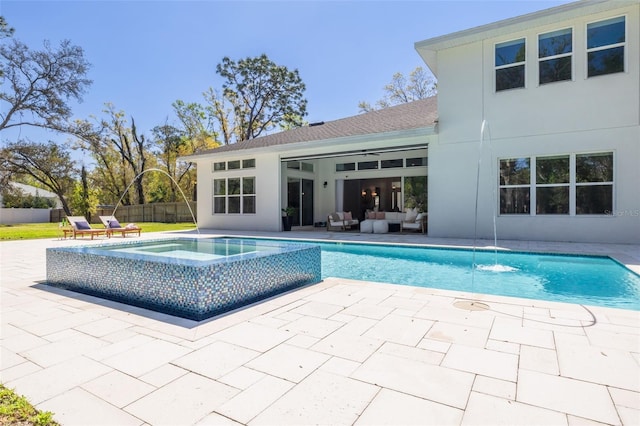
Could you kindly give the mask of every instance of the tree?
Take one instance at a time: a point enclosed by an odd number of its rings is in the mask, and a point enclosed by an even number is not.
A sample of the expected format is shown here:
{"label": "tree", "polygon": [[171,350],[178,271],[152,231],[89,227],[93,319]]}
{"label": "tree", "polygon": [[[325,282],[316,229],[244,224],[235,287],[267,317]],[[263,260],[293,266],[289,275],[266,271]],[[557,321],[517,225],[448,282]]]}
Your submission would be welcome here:
{"label": "tree", "polygon": [[133,181],[138,204],[144,204],[146,199],[144,183],[144,172],[149,166],[151,159],[150,145],[143,134],[139,134],[132,116],[130,125],[126,120],[124,112],[115,110],[113,104],[107,104],[105,112],[109,116],[95,123],[80,120],[75,122],[72,132],[78,139],[78,146],[90,152],[97,163],[94,175],[98,176],[97,182],[103,190],[103,194],[107,199],[102,201],[117,202],[123,196],[122,202],[127,205],[135,204],[127,188]]}
{"label": "tree", "polygon": [[86,169],[83,164],[81,171],[81,180],[75,183],[74,189],[70,200],[70,204],[74,211],[83,216],[89,220],[92,214],[93,214],[97,211],[97,207],[99,203],[99,189],[95,188],[90,188],[88,181]]}
{"label": "tree", "polygon": [[53,142],[45,143],[39,143],[24,141],[20,141],[9,144],[0,150],[0,169],[11,176],[21,175],[30,176],[44,187],[57,195],[61,202],[66,215],[72,215],[69,206],[65,197],[73,184],[76,173],[72,161],[68,152]]}
{"label": "tree", "polygon": [[[294,127],[302,125],[301,118],[306,115],[307,100],[302,97],[306,88],[299,75],[298,70],[290,71],[285,67],[275,64],[264,54],[258,57],[241,59],[237,63],[226,56],[216,68],[216,72],[225,79],[221,98],[215,91],[209,90],[209,104],[222,129],[223,144],[228,144],[252,139],[281,125]],[[228,115],[225,109],[225,102],[229,102],[234,124],[225,119]]]}
{"label": "tree", "polygon": [[65,131],[67,119],[71,116],[71,110],[67,102],[72,99],[82,100],[81,96],[92,82],[85,77],[90,64],[85,60],[82,48],[71,44],[69,40],[62,41],[58,49],[53,49],[48,41],[44,41],[44,50],[30,50],[23,42],[13,39],[8,43],[0,46],[0,70],[5,80],[0,96],[0,100],[9,105],[0,112],[0,131],[6,128],[26,125],[52,129],[58,131]]}
{"label": "tree", "polygon": [[376,102],[375,107],[365,101],[361,101],[358,106],[361,113],[368,112],[389,107],[391,106],[427,98],[433,96],[437,93],[437,84],[434,77],[426,72],[422,67],[416,67],[409,75],[408,82],[406,77],[400,72],[394,74],[392,78],[392,82],[384,86],[385,96]]}
{"label": "tree", "polygon": [[0,39],[3,38],[11,37],[15,31],[14,28],[10,27],[3,16],[0,16]]}

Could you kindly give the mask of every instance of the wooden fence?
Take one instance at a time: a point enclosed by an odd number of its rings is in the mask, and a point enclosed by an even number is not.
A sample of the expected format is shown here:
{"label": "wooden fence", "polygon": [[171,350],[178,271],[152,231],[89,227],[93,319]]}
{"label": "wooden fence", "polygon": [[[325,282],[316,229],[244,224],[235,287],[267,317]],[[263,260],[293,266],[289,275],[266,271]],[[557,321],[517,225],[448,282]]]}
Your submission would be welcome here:
{"label": "wooden fence", "polygon": [[[190,206],[197,221],[197,202],[189,202],[188,206],[186,202],[176,202],[174,203],[156,203],[140,205],[133,205],[127,206],[123,205],[116,207],[115,216],[121,224],[140,222],[160,222],[165,223],[188,222],[193,222],[194,220],[189,209]],[[114,207],[99,208],[91,219],[91,223],[100,223],[99,216],[111,216],[114,212]],[[51,209],[50,220],[52,223],[59,222],[66,216],[63,209]]]}

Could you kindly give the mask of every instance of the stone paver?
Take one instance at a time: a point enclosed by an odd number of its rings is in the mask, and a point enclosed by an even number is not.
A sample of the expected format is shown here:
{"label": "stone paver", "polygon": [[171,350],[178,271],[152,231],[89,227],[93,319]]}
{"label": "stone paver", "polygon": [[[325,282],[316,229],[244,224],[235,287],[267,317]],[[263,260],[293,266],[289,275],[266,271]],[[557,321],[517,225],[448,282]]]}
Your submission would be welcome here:
{"label": "stone paver", "polygon": [[[99,244],[101,240],[43,240],[0,243],[0,380],[43,410],[50,410],[62,425],[288,425],[326,424],[335,425],[418,425],[605,424],[640,425],[640,312],[632,311],[531,300],[329,278],[320,283],[199,323],[47,287],[45,283],[45,247]],[[636,270],[640,270],[640,246],[562,243],[500,242],[506,249],[611,254]],[[391,233],[367,235],[366,239],[383,242],[468,246],[470,242]],[[288,238],[320,238],[365,240],[358,233],[290,232]],[[487,311],[470,311],[453,306],[460,300],[478,300],[490,306]],[[144,234],[140,239],[157,238],[163,235]],[[283,234],[257,233],[281,238]]]}

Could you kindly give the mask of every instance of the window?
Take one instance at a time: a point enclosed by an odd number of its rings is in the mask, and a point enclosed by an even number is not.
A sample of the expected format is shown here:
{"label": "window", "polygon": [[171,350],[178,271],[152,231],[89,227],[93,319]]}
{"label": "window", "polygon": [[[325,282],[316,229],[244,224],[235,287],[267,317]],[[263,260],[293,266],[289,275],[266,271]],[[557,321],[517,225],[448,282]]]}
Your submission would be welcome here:
{"label": "window", "polygon": [[[525,214],[548,215],[554,214],[571,215],[607,214],[613,210],[613,152],[564,155],[550,157],[499,159],[499,192],[500,214]],[[532,204],[536,208],[531,211]]]}
{"label": "window", "polygon": [[426,166],[428,165],[428,161],[427,157],[419,157],[417,158],[407,158],[406,161],[406,167],[411,167]]}
{"label": "window", "polygon": [[530,158],[517,158],[515,159],[506,159],[500,160],[499,192],[500,194],[500,214],[530,214]]}
{"label": "window", "polygon": [[365,170],[378,169],[378,161],[368,161],[364,162],[358,162],[358,170]]}
{"label": "window", "polygon": [[523,88],[525,85],[525,59],[526,55],[525,38],[501,43],[495,45],[495,70],[496,92],[516,88]]}
{"label": "window", "polygon": [[213,183],[214,187],[213,192],[214,197],[213,204],[213,210],[214,214],[226,213],[226,179],[214,179]]}
{"label": "window", "polygon": [[355,163],[339,163],[337,164],[336,165],[336,172],[350,171],[354,171],[355,169]]}
{"label": "window", "polygon": [[227,165],[228,169],[229,170],[236,169],[240,169],[240,160],[236,160],[232,161],[228,161]]}
{"label": "window", "polygon": [[403,159],[393,159],[391,160],[382,160],[381,163],[381,168],[402,168],[403,166]]}
{"label": "window", "polygon": [[255,168],[255,159],[244,159],[246,160],[242,160],[242,167],[243,169],[250,168]]}
{"label": "window", "polygon": [[214,187],[213,196],[213,210],[214,214],[245,214],[256,213],[255,177],[245,177],[241,178],[214,179],[213,183]]}
{"label": "window", "polygon": [[576,214],[605,214],[613,210],[613,153],[599,153],[597,154],[584,154],[576,155]]}
{"label": "window", "polygon": [[570,185],[569,176],[569,155],[564,156],[552,157],[540,157],[536,159],[536,214],[569,214],[569,189]]}
{"label": "window", "polygon": [[242,211],[244,214],[251,213],[256,213],[256,207],[255,184],[255,177],[246,177],[242,179]]}
{"label": "window", "polygon": [[588,77],[620,72],[624,71],[625,29],[625,17],[619,17],[593,23],[587,25],[587,59]]}
{"label": "window", "polygon": [[241,178],[229,178],[227,181],[227,213],[240,213],[240,187]]}
{"label": "window", "polygon": [[569,28],[539,35],[538,40],[539,76],[539,85],[554,82],[572,79],[572,29]]}
{"label": "window", "polygon": [[217,162],[213,163],[213,171],[222,171],[226,170],[226,162],[222,161],[224,162]]}

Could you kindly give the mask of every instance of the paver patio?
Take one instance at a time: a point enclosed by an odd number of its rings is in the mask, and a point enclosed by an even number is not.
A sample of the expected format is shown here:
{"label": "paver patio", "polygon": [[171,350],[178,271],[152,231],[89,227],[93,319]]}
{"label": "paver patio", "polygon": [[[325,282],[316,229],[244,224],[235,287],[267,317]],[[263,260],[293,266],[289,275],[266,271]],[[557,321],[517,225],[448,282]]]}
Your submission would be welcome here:
{"label": "paver patio", "polygon": [[[640,425],[640,312],[569,304],[331,278],[214,319],[198,323],[45,286],[45,247],[100,243],[106,240],[47,240],[0,242],[1,336],[0,381],[34,403],[39,409],[53,411],[61,425],[210,425],[217,424],[282,425],[366,425],[585,424]],[[499,241],[501,247],[521,250],[608,254],[640,273],[640,245],[575,244]],[[252,234],[262,236],[386,241],[461,246],[469,245],[470,241],[435,239],[419,235],[298,232]],[[473,311],[453,306],[457,302],[471,299],[489,304],[490,310]],[[140,239],[159,237],[148,233]],[[201,236],[218,234],[201,231]]]}

